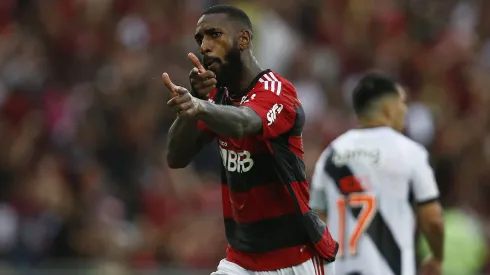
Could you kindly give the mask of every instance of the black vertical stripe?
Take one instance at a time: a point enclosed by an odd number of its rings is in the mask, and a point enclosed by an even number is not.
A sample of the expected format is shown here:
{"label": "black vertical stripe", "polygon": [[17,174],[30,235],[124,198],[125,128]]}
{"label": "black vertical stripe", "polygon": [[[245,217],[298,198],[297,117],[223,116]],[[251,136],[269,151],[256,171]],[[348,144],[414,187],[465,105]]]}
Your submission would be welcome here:
{"label": "black vertical stripe", "polygon": [[295,213],[280,216],[275,218],[261,220],[256,222],[246,223],[239,223],[232,219],[225,219],[225,225],[226,235],[229,243],[233,248],[245,253],[263,253],[276,250],[308,243],[309,237],[303,226],[300,222],[299,214]]}
{"label": "black vertical stripe", "polygon": [[[402,261],[401,254],[401,250],[394,238],[392,233],[381,214],[377,212],[365,232],[373,241],[381,255],[385,259],[394,275],[401,275],[401,265]],[[352,170],[346,165],[336,165],[333,161],[333,157],[335,154],[335,150],[333,150],[328,158],[324,169],[327,174],[333,179],[337,186],[339,191],[342,192],[339,185],[342,178],[354,176]],[[349,208],[353,216],[357,218],[360,212],[360,208]],[[350,194],[342,193],[346,196]]]}
{"label": "black vertical stripe", "polygon": [[[295,155],[290,149],[289,138],[292,136],[301,136],[303,127],[305,122],[304,115],[304,111],[301,105],[295,106],[296,114],[295,122],[289,131],[269,141],[274,159],[273,166],[274,170],[278,176],[279,181],[286,186],[288,192],[291,197],[300,217],[299,222],[307,233],[310,242],[315,245],[323,241],[326,225],[311,209],[307,213],[302,213],[301,205],[307,203],[300,201],[292,187],[291,182],[306,182],[305,164],[302,159]],[[325,261],[330,262],[335,261],[335,257],[338,250],[338,244],[336,243],[331,256],[321,255]]]}

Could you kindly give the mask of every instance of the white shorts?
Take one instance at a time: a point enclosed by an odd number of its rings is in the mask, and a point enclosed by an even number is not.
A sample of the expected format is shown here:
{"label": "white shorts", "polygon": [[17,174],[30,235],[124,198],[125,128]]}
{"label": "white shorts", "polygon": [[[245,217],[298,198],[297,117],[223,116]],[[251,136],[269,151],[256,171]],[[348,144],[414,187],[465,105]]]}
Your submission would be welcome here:
{"label": "white shorts", "polygon": [[319,270],[318,266],[313,259],[311,259],[299,265],[287,268],[277,270],[273,271],[253,271],[247,270],[234,263],[230,262],[225,259],[222,259],[219,264],[216,272],[211,273],[211,275],[335,275],[334,263],[326,264],[323,265],[323,270]]}

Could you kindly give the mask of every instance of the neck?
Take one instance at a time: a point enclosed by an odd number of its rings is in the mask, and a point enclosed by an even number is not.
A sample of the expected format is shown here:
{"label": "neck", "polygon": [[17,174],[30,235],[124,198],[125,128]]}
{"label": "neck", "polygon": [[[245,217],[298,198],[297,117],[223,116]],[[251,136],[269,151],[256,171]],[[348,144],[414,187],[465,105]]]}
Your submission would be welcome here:
{"label": "neck", "polygon": [[257,61],[255,57],[249,52],[242,57],[242,68],[234,81],[232,81],[227,87],[231,94],[238,95],[242,91],[249,87],[251,83],[259,73],[263,70],[260,65]]}
{"label": "neck", "polygon": [[367,128],[386,127],[391,127],[391,126],[385,119],[375,118],[359,118],[359,123],[362,129],[363,128]]}

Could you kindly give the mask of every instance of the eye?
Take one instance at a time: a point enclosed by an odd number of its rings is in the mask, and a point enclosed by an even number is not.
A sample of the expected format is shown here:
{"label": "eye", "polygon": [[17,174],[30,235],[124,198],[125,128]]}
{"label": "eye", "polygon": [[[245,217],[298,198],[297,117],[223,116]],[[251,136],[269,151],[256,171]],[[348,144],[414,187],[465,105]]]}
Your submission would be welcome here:
{"label": "eye", "polygon": [[212,31],[212,36],[216,38],[221,36],[222,34],[222,32],[214,31],[213,33]]}
{"label": "eye", "polygon": [[198,45],[201,45],[203,40],[200,36],[199,38],[197,38],[195,39]]}

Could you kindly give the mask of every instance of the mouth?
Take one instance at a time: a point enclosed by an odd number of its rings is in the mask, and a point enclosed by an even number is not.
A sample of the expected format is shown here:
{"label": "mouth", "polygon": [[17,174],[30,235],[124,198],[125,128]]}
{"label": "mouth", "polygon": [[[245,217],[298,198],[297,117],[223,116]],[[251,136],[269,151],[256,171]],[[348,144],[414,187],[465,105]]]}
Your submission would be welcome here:
{"label": "mouth", "polygon": [[214,69],[218,68],[220,63],[219,60],[220,59],[209,57],[204,57],[203,62],[204,67],[207,69]]}

